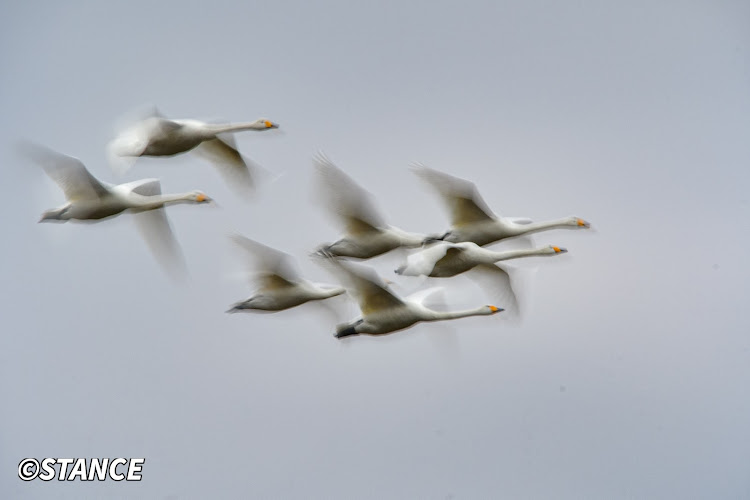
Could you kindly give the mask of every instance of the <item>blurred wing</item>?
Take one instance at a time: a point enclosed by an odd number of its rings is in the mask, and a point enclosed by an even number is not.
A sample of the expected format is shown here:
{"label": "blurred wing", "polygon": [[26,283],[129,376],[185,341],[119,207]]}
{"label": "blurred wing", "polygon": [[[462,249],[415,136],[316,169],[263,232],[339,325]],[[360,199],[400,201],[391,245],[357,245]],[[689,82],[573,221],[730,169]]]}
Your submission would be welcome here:
{"label": "blurred wing", "polygon": [[255,174],[256,166],[253,162],[248,163],[242,156],[237,149],[236,144],[232,135],[226,134],[221,138],[217,138],[203,142],[198,146],[194,150],[198,155],[210,161],[217,169],[227,185],[243,194],[247,194],[253,190],[255,186]]}
{"label": "blurred wing", "polygon": [[[183,278],[187,273],[187,269],[181,248],[174,235],[164,207],[157,209],[137,212],[134,217],[138,230],[158,262],[173,279]],[[119,186],[142,196],[153,196],[162,194],[159,179],[143,179]]]}
{"label": "blurred wing", "polygon": [[109,193],[109,189],[92,175],[85,167],[81,161],[76,158],[56,152],[45,147],[31,143],[23,143],[19,146],[22,153],[43,168],[45,172],[63,191],[67,199],[71,201],[98,200],[107,197]]}
{"label": "blurred wing", "polygon": [[331,213],[341,218],[346,226],[346,230],[358,233],[375,230],[379,227],[384,227],[385,223],[375,207],[372,195],[354,182],[349,176],[336,166],[323,154],[319,154],[314,159],[318,174],[318,186],[323,203]]}
{"label": "blurred wing", "polygon": [[416,174],[438,191],[451,214],[451,225],[458,226],[493,220],[497,218],[486,204],[479,194],[474,184],[468,181],[443,173],[420,164],[414,164],[413,169]]}
{"label": "blurred wing", "polygon": [[452,244],[441,242],[413,254],[407,257],[407,266],[411,274],[424,275],[429,275],[432,271],[438,261],[445,257],[447,252],[452,248]]}
{"label": "blurred wing", "polygon": [[371,268],[346,262],[340,261],[334,258],[327,258],[322,261],[332,272],[338,276],[345,287],[351,291],[353,296],[357,299],[361,311],[363,315],[406,305],[403,301],[388,291],[387,286]]}
{"label": "blurred wing", "polygon": [[445,310],[446,308],[444,297],[444,287],[431,287],[426,289],[418,291],[407,296],[406,300],[410,301],[435,310]]}
{"label": "blurred wing", "polygon": [[267,276],[274,276],[277,278],[269,278],[268,285],[272,287],[277,286],[285,286],[278,280],[282,280],[287,283],[299,281],[299,273],[297,272],[293,257],[285,253],[238,234],[235,234],[230,237],[238,246],[244,249],[252,255],[253,259],[252,271]]}
{"label": "blurred wing", "polygon": [[297,284],[289,281],[277,274],[271,273],[259,273],[255,278],[260,284],[261,288],[265,290],[278,290],[286,288],[297,288]]}
{"label": "blurred wing", "polygon": [[469,272],[469,276],[477,282],[486,292],[496,304],[496,305],[505,309],[504,316],[509,317],[518,317],[520,312],[516,294],[513,287],[511,276],[507,270],[497,265],[487,264],[480,264]]}
{"label": "blurred wing", "polygon": [[124,184],[119,185],[119,187],[143,196],[150,196],[161,195],[162,193],[159,179],[144,179]]}

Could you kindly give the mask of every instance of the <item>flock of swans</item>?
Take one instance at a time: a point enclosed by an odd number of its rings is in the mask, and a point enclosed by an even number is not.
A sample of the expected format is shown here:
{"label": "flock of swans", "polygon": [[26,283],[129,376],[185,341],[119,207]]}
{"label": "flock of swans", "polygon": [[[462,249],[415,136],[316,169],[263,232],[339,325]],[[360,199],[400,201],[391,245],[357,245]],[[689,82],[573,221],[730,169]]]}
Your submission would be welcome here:
{"label": "flock of swans", "polygon": [[[287,254],[240,235],[231,238],[252,255],[257,289],[251,297],[232,306],[227,312],[278,312],[312,301],[320,301],[347,293],[355,299],[361,312],[361,317],[337,326],[335,336],[341,338],[359,334],[380,335],[402,330],[422,321],[436,321],[494,314],[518,307],[509,271],[498,262],[527,257],[556,256],[568,250],[553,245],[504,251],[493,251],[483,247],[508,238],[522,238],[529,234],[552,229],[587,229],[590,224],[577,216],[543,222],[497,217],[482,199],[473,183],[418,164],[413,165],[413,171],[441,197],[450,214],[450,227],[442,236],[410,233],[386,223],[376,209],[371,195],[321,153],[314,162],[324,202],[343,227],[343,236],[333,243],[321,245],[311,256],[336,276],[343,286],[323,286],[304,280],[295,269],[293,258]],[[159,179],[145,179],[118,185],[109,184],[96,179],[79,160],[35,144],[23,143],[22,152],[41,167],[62,190],[67,200],[63,206],[45,211],[39,222],[97,221],[129,212],[135,214],[136,221],[152,251],[168,267],[180,266],[181,256],[165,213],[165,206],[180,203],[205,204],[214,201],[202,191],[162,195]],[[212,162],[230,187],[245,195],[254,187],[257,167],[240,155],[231,133],[248,130],[263,131],[278,128],[278,124],[263,118],[253,122],[216,124],[193,120],[170,120],[154,110],[117,135],[106,148],[113,171],[125,172],[139,156],[172,156],[193,151]],[[394,271],[397,275],[448,278],[473,270],[489,276],[504,298],[502,307],[487,305],[467,310],[444,312],[427,307],[424,302],[439,289],[430,288],[403,298],[371,268],[349,261],[369,259],[400,248],[412,251],[405,262]]]}

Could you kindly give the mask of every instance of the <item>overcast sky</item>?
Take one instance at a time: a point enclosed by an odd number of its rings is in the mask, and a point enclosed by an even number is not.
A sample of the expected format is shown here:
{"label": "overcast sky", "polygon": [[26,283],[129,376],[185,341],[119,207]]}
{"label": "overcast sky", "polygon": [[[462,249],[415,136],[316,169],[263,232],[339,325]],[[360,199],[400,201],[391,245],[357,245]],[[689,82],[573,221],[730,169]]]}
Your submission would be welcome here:
{"label": "overcast sky", "polygon": [[[5,196],[0,353],[0,493],[3,498],[571,498],[749,498],[750,492],[750,350],[748,226],[750,211],[750,4],[741,1],[583,2],[465,2],[133,1],[10,2],[0,6],[0,159]],[[386,337],[333,338],[336,320],[306,305],[294,311],[265,315],[223,313],[231,303],[249,297],[253,287],[239,276],[245,265],[225,236],[235,231],[295,255],[306,278],[333,284],[335,279],[306,256],[320,243],[334,241],[340,230],[313,201],[313,154],[320,149],[374,195],[387,222],[408,231],[431,233],[447,230],[448,218],[439,201],[407,168],[413,160],[473,181],[496,213],[542,220],[574,215],[590,220],[597,231],[552,231],[536,235],[535,242],[568,247],[568,255],[540,261],[529,288],[529,314],[519,326],[494,316],[423,325]],[[181,205],[167,210],[190,269],[190,283],[178,287],[159,269],[128,214],[96,224],[36,224],[42,211],[63,204],[64,196],[42,171],[15,155],[12,144],[25,137],[81,159],[102,181],[119,182],[158,176],[166,193],[202,189],[221,206]],[[281,125],[280,131],[236,134],[240,151],[279,176],[248,202],[229,190],[211,166],[190,155],[141,161],[122,179],[106,165],[105,146],[120,115],[149,102],[173,118],[271,119]],[[16,468],[23,457],[121,457],[146,457],[141,483],[21,482]],[[493,303],[471,280],[439,280],[451,309]],[[388,255],[368,263],[407,291],[416,282],[393,275],[398,256]],[[341,297],[334,302],[347,320],[357,311]]]}

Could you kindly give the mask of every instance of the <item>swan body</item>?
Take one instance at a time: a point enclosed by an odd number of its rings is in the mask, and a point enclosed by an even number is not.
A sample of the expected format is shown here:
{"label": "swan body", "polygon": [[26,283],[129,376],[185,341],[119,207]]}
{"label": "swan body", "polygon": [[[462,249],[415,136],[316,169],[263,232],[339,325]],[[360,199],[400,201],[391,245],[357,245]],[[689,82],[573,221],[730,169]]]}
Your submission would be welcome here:
{"label": "swan body", "polygon": [[315,161],[324,198],[329,210],[343,223],[345,230],[343,237],[331,244],[322,245],[318,250],[318,255],[366,259],[374,257],[400,247],[419,247],[425,239],[424,235],[406,232],[396,227],[386,224],[376,209],[371,194],[355,183],[349,176],[336,166],[323,154],[316,156]]}
{"label": "swan body", "polygon": [[192,119],[169,119],[156,115],[148,117],[127,129],[110,143],[110,148],[113,153],[119,156],[170,156],[190,151],[202,143],[218,139],[218,135],[228,133],[249,130],[257,130],[261,131],[278,128],[278,124],[262,118],[253,122],[214,124]]}
{"label": "swan body", "polygon": [[153,114],[125,130],[109,143],[107,150],[112,167],[121,174],[130,167],[137,157],[146,156],[154,157],[171,156],[187,152],[192,150],[209,161],[217,168],[227,184],[245,194],[254,187],[256,171],[261,168],[245,159],[239,152],[231,133],[246,130],[260,131],[278,128],[278,124],[262,118],[252,122],[216,124],[190,119],[168,119],[161,116],[154,110]]}
{"label": "swan body", "polygon": [[533,222],[528,219],[515,219],[498,217],[489,208],[479,194],[475,184],[418,164],[414,168],[415,173],[434,188],[443,199],[451,214],[451,227],[443,236],[430,237],[426,241],[434,241],[438,240],[456,243],[468,241],[481,246],[500,240],[553,229],[585,229],[590,227],[589,222],[574,216],[543,222]]}
{"label": "swan body", "polygon": [[252,254],[256,261],[255,267],[257,272],[255,279],[259,286],[255,293],[249,298],[232,306],[227,312],[252,311],[260,311],[273,312],[288,309],[310,301],[321,300],[340,295],[345,293],[345,289],[340,287],[323,287],[301,279],[292,264],[292,257],[284,253],[247,238],[235,234],[232,239],[243,248]]}
{"label": "swan body", "polygon": [[498,252],[492,251],[481,247],[475,243],[471,242],[452,243],[448,242],[440,242],[408,257],[406,263],[394,271],[398,274],[412,276],[451,277],[469,270],[480,265],[488,266],[500,261],[514,259],[523,257],[559,255],[568,251],[566,249],[551,245],[533,249],[526,249]]}
{"label": "swan body", "polygon": [[188,203],[204,203],[213,201],[200,190],[177,194],[161,194],[159,179],[145,179],[124,184],[116,185],[101,182],[89,172],[80,160],[36,145],[25,145],[24,150],[32,160],[41,165],[49,177],[58,184],[63,191],[68,201],[65,205],[44,212],[39,222],[76,220],[85,221],[99,220],[118,215],[128,210],[138,213],[161,209],[167,204]]}
{"label": "swan body", "polygon": [[382,335],[405,329],[419,322],[426,321],[439,321],[466,317],[491,315],[503,310],[490,305],[462,311],[442,312],[427,308],[420,301],[400,298],[388,290],[388,286],[371,270],[357,270],[350,264],[330,258],[326,260],[328,265],[342,280],[346,288],[357,300],[363,317],[345,324],[338,325],[335,336],[339,338],[361,334]]}

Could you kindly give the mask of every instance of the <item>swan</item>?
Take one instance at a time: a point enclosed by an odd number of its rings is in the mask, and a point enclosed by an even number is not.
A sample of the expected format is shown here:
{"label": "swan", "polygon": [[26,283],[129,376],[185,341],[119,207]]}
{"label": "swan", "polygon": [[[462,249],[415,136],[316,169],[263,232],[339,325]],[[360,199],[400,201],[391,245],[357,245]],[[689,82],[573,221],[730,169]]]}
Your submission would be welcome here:
{"label": "swan", "polygon": [[479,194],[475,184],[427,167],[421,164],[412,164],[413,171],[436,190],[443,199],[451,214],[451,227],[444,235],[428,237],[426,241],[446,241],[455,243],[469,241],[481,246],[503,239],[525,235],[552,229],[590,229],[590,223],[578,217],[573,216],[544,222],[534,222],[525,218],[517,218],[497,217],[489,208]]}
{"label": "swan", "polygon": [[149,116],[124,130],[108,144],[107,151],[113,169],[122,173],[129,168],[136,157],[147,156],[155,157],[175,155],[193,150],[216,166],[229,185],[241,188],[250,188],[254,185],[252,169],[261,168],[251,164],[249,165],[239,152],[230,133],[247,130],[263,131],[278,128],[279,125],[264,118],[251,122],[214,124],[192,119],[166,119],[154,108]]}
{"label": "swan", "polygon": [[117,216],[127,211],[137,214],[135,219],[141,233],[154,254],[162,264],[174,270],[174,266],[185,267],[181,263],[182,257],[163,208],[167,205],[183,203],[207,203],[213,201],[200,190],[177,194],[162,194],[159,179],[144,179],[119,185],[115,185],[102,182],[92,175],[80,160],[74,157],[62,154],[39,145],[28,143],[22,143],[18,146],[22,153],[41,166],[47,175],[63,190],[67,203],[59,207],[45,211],[38,222],[63,222],[72,221],[95,222]]}
{"label": "swan", "polygon": [[502,261],[524,257],[560,255],[567,252],[566,249],[552,245],[531,249],[525,249],[497,252],[483,248],[472,242],[451,243],[447,242],[440,242],[408,257],[407,262],[395,270],[396,274],[411,276],[426,276],[439,278],[450,277],[472,270],[471,277],[487,290],[494,299],[504,306],[509,317],[518,317],[521,313],[514,284],[515,280],[512,270],[495,263]]}
{"label": "swan", "polygon": [[323,197],[330,211],[343,222],[345,233],[343,237],[333,243],[321,246],[317,251],[317,255],[368,259],[400,247],[420,247],[425,239],[424,235],[409,233],[393,226],[387,225],[375,208],[371,194],[355,183],[349,176],[336,166],[321,152],[314,158]]}
{"label": "swan", "polygon": [[326,258],[324,262],[330,270],[337,274],[349,292],[356,298],[363,317],[350,322],[338,325],[335,336],[339,338],[362,334],[375,335],[382,335],[405,329],[419,322],[448,320],[472,316],[482,316],[495,314],[504,310],[495,306],[489,305],[462,311],[442,312],[427,308],[420,301],[400,298],[388,290],[387,286],[371,269],[341,261],[335,258]]}
{"label": "swan", "polygon": [[321,300],[340,295],[345,293],[345,289],[340,287],[322,287],[301,279],[294,268],[292,257],[287,254],[240,235],[231,235],[232,240],[251,254],[256,260],[255,268],[258,272],[256,277],[259,287],[251,297],[235,304],[226,312],[231,313],[243,311],[260,311],[273,312],[288,309],[310,301]]}
{"label": "swan", "polygon": [[397,268],[394,272],[399,275],[441,277],[451,277],[469,270],[477,266],[493,266],[496,262],[524,257],[560,255],[567,252],[567,249],[552,245],[531,249],[525,249],[497,252],[486,249],[472,242],[451,243],[447,242],[440,242],[409,256],[406,263]]}

